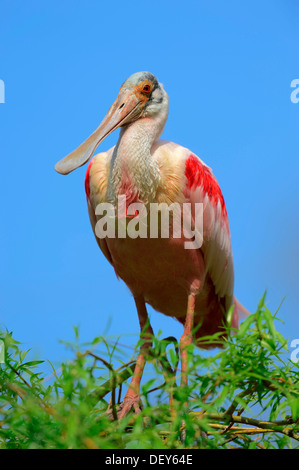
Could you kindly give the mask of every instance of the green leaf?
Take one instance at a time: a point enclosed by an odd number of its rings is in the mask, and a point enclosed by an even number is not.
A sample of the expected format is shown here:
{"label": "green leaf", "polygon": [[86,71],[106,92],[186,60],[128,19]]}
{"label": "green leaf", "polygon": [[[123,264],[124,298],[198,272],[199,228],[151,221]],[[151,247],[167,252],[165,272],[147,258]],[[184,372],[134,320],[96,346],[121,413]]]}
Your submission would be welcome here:
{"label": "green leaf", "polygon": [[299,417],[299,400],[297,397],[296,399],[290,400],[289,405],[290,405],[292,417],[295,422]]}
{"label": "green leaf", "polygon": [[174,369],[177,367],[179,359],[175,351],[171,348],[170,348],[168,352],[169,352],[170,360],[170,362]]}
{"label": "green leaf", "polygon": [[34,367],[45,362],[46,361],[40,360],[36,360],[34,361],[30,361],[22,364],[22,368],[25,367]]}

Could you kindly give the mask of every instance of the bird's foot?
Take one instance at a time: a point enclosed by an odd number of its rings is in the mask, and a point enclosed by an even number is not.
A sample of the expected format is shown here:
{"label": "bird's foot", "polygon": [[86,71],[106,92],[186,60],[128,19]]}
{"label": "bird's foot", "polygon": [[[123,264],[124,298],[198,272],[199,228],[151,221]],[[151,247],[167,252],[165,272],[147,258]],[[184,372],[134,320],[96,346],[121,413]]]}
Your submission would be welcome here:
{"label": "bird's foot", "polygon": [[116,408],[116,414],[111,408],[106,412],[110,419],[112,420],[116,418],[120,420],[121,419],[128,415],[131,411],[135,413],[136,414],[140,414],[142,409],[142,403],[140,398],[139,395],[133,395],[135,396],[130,396],[126,397],[125,395],[123,402],[119,405]]}

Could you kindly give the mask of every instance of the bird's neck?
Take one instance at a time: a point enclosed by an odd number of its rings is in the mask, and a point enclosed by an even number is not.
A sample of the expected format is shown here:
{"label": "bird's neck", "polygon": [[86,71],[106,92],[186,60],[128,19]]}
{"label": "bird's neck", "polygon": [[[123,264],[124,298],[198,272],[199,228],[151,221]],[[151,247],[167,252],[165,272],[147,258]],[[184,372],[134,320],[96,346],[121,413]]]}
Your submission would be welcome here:
{"label": "bird's neck", "polygon": [[115,203],[118,195],[126,195],[127,199],[127,203],[136,202],[148,203],[154,200],[157,189],[160,183],[160,172],[156,160],[152,158],[151,150],[155,142],[159,137],[164,127],[165,121],[158,117],[145,117],[121,128],[120,134],[117,144],[114,149],[111,162],[108,191],[108,200]]}

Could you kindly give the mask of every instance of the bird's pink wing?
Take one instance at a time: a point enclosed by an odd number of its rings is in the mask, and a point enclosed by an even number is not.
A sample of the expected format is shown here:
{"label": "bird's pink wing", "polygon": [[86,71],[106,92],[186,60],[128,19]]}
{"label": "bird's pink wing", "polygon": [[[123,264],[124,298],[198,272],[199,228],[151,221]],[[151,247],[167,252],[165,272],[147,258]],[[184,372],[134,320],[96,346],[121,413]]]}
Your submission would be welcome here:
{"label": "bird's pink wing", "polygon": [[203,253],[206,266],[206,270],[213,282],[216,294],[221,298],[225,298],[226,307],[229,308],[233,301],[234,277],[234,272],[232,252],[230,232],[226,208],[220,187],[210,168],[205,165],[195,154],[189,154],[186,159],[185,166],[186,186],[184,192],[187,200],[193,203],[203,203],[203,244],[201,248]]}

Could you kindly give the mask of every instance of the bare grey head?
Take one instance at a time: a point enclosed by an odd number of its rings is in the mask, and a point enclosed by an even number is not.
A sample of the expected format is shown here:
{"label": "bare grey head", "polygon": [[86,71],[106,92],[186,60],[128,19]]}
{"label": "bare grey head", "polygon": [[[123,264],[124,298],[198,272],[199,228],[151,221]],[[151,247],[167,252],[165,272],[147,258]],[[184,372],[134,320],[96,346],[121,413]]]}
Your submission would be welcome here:
{"label": "bare grey head", "polygon": [[121,87],[117,98],[110,108],[99,127],[75,150],[57,163],[55,167],[56,171],[62,174],[67,174],[86,163],[92,156],[98,145],[111,133],[118,128],[125,126],[139,119],[151,117],[160,122],[162,130],[168,115],[168,96],[162,85],[152,73],[148,72],[139,72],[132,75],[125,81]]}
{"label": "bare grey head", "polygon": [[164,89],[164,87],[152,73],[147,71],[143,71],[132,74],[123,84],[122,88],[130,89],[134,89],[138,92],[145,95],[147,99],[145,103],[143,111],[142,116],[152,116],[160,112],[162,109],[167,108],[168,112],[168,96]]}

